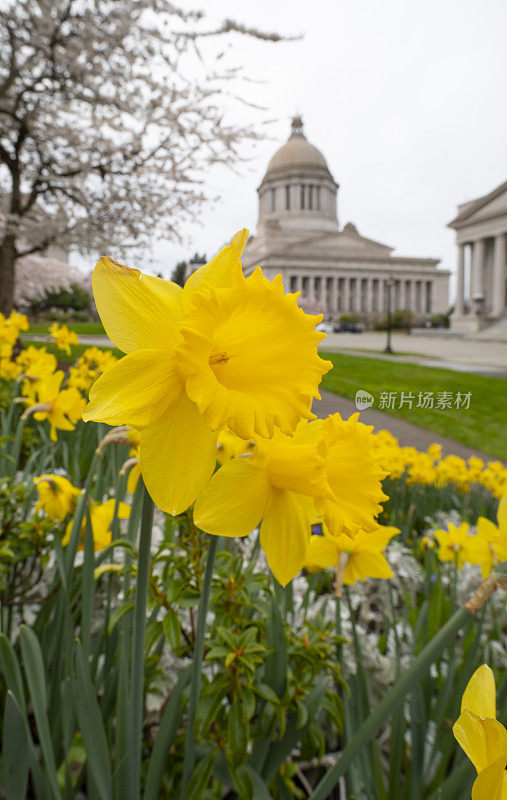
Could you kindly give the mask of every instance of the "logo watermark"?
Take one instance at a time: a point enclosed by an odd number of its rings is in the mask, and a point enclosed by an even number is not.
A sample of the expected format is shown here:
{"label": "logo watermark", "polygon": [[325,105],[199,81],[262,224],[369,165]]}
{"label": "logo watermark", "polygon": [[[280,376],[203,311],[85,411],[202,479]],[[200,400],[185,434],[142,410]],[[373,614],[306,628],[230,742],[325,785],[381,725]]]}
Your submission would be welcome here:
{"label": "logo watermark", "polygon": [[364,390],[358,390],[355,395],[355,401],[356,409],[360,410],[364,410],[374,405],[375,399],[373,395],[368,392]]}
{"label": "logo watermark", "polygon": [[416,393],[401,391],[380,391],[377,403],[376,398],[366,390],[358,390],[355,395],[355,405],[357,410],[361,411],[373,406],[381,410],[394,410],[404,408],[412,409],[417,408],[443,410],[447,409],[468,410],[471,404],[472,392],[456,392],[442,391],[438,392],[428,391],[421,391]]}

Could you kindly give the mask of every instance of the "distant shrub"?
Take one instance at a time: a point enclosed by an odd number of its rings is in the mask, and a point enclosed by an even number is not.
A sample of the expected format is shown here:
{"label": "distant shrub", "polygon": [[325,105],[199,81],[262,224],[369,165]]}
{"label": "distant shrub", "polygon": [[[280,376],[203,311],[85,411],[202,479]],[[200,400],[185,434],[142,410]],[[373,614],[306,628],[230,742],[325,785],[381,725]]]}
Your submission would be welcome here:
{"label": "distant shrub", "polygon": [[87,291],[76,283],[72,283],[68,289],[62,288],[56,292],[51,292],[47,291],[42,299],[32,301],[30,308],[33,313],[39,313],[53,309],[57,309],[79,311],[88,311],[91,306],[91,298]]}

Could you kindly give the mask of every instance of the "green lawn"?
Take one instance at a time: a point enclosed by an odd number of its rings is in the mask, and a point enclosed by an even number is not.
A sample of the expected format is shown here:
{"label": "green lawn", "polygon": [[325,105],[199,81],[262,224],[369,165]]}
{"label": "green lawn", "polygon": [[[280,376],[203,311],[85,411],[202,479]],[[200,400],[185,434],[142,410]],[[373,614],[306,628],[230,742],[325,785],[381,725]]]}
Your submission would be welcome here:
{"label": "green lawn", "polygon": [[[66,324],[69,330],[75,331],[78,335],[98,335],[105,336],[106,334],[101,322],[68,322],[62,321],[62,324]],[[36,323],[30,324],[30,329],[27,333],[40,334],[48,334],[51,323]]]}
{"label": "green lawn", "polygon": [[[352,399],[360,388],[369,392],[376,398],[373,407],[446,436],[506,461],[507,457],[507,381],[501,378],[487,377],[402,362],[394,362],[351,355],[321,353],[334,363],[334,369],[323,378],[322,388]],[[435,402],[437,392],[453,392],[453,401],[458,391],[463,394],[471,391],[470,408],[429,409],[416,407],[419,392],[434,392]],[[398,392],[395,409],[380,408],[380,392]],[[401,392],[414,394],[412,409],[407,406],[398,409]]]}

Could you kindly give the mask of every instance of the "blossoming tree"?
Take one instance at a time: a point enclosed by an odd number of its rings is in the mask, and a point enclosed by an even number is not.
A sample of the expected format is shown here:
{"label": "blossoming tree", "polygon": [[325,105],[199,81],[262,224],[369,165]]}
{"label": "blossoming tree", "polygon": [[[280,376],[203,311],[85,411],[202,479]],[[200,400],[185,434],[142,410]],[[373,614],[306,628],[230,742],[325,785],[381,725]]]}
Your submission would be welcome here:
{"label": "blossoming tree", "polygon": [[237,155],[238,144],[254,132],[227,123],[218,96],[238,70],[220,69],[218,57],[208,72],[199,58],[198,46],[203,39],[235,32],[273,41],[281,38],[228,21],[217,27],[206,28],[201,14],[182,11],[167,0],[8,0],[0,10],[0,195],[6,219],[0,230],[0,310],[8,314],[13,304],[16,260],[56,243],[90,253],[113,241],[117,249],[147,245],[155,231],[168,238],[174,236],[182,217],[196,211],[205,194],[200,182],[201,171],[217,163],[229,164]]}

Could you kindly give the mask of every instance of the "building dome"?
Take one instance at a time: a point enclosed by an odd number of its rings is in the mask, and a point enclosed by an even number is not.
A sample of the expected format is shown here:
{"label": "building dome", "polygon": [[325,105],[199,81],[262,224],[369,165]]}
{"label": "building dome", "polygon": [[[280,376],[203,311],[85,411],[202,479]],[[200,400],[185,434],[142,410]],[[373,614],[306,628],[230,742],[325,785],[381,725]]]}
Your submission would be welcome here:
{"label": "building dome", "polygon": [[313,166],[322,167],[328,171],[327,163],[321,152],[314,145],[310,144],[304,135],[302,125],[301,117],[295,117],[292,122],[292,132],[290,137],[286,143],[280,148],[275,153],[268,164],[267,173],[283,168],[305,166]]}
{"label": "building dome", "polygon": [[266,223],[290,228],[333,231],[338,229],[336,198],[338,186],[334,180],[323,155],[318,148],[308,142],[304,134],[302,118],[297,116],[292,119],[291,134],[287,142],[277,150],[271,159],[258,191],[259,195],[259,225]]}

